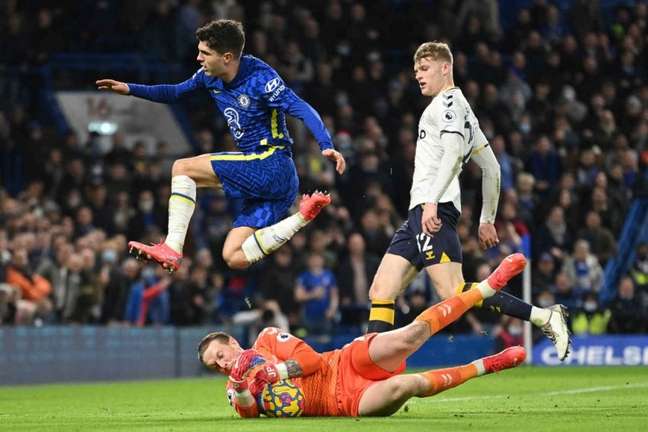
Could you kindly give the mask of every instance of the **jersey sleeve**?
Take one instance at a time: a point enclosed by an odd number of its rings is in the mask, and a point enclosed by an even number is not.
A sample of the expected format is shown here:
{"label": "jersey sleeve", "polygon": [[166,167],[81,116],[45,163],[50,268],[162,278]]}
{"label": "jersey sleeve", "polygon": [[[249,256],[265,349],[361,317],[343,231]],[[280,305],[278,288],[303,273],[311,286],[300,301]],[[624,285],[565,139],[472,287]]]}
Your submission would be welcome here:
{"label": "jersey sleeve", "polygon": [[131,83],[127,83],[129,90],[129,94],[133,96],[138,97],[156,102],[167,103],[175,102],[183,96],[200,88],[204,88],[204,71],[201,67],[192,77],[185,81],[178,84],[146,85]]}
{"label": "jersey sleeve", "polygon": [[254,345],[255,349],[263,349],[272,352],[280,361],[293,360],[298,364],[302,372],[301,376],[307,376],[316,372],[321,367],[321,355],[301,339],[274,327],[269,327],[262,331]]}
{"label": "jersey sleeve", "polygon": [[313,107],[302,99],[291,89],[287,87],[279,75],[273,70],[263,73],[260,87],[261,97],[266,103],[269,108],[276,108],[286,113],[303,121],[318,142],[321,150],[333,148],[332,139],[319,114]]}
{"label": "jersey sleeve", "polygon": [[473,151],[472,160],[481,168],[482,174],[482,209],[480,217],[480,223],[486,223],[493,224],[496,217],[500,191],[500,181],[501,173],[500,166],[496,158],[483,133],[479,129],[478,137],[481,136],[479,141],[480,143],[477,148]]}

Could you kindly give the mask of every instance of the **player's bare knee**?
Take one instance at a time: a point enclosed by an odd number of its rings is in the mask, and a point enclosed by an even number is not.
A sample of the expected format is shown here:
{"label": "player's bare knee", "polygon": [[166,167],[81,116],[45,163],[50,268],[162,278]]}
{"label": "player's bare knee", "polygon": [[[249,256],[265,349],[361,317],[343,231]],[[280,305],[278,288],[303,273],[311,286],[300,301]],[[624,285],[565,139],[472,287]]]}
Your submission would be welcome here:
{"label": "player's bare knee", "polygon": [[429,331],[429,326],[425,322],[421,321],[415,321],[404,328],[404,336],[400,339],[405,346],[406,350],[415,350],[427,340],[430,336]]}
{"label": "player's bare knee", "polygon": [[187,159],[178,159],[173,162],[172,169],[172,176],[184,175],[188,175],[188,166]]}
{"label": "player's bare knee", "polygon": [[370,287],[369,292],[369,296],[370,300],[378,299],[385,300],[391,299],[395,299],[396,294],[388,285],[383,282],[378,280],[378,278],[375,278]]}
{"label": "player's bare knee", "polygon": [[389,395],[389,398],[393,401],[399,401],[410,396],[411,396],[412,390],[407,380],[402,377],[398,377],[391,382],[388,391],[384,394]]}
{"label": "player's bare knee", "polygon": [[237,254],[236,251],[232,252],[224,250],[222,256],[226,264],[230,269],[237,270],[244,270],[248,268],[250,264],[244,256],[240,256],[243,254]]}

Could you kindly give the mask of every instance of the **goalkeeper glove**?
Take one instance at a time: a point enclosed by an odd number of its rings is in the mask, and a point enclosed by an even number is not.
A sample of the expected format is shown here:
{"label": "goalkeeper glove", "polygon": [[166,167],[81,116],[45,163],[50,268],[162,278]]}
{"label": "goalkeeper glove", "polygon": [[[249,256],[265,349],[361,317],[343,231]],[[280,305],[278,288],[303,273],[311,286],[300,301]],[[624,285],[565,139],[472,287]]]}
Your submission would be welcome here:
{"label": "goalkeeper glove", "polygon": [[230,373],[230,378],[234,381],[242,381],[246,373],[252,368],[257,365],[264,363],[265,361],[261,355],[256,351],[252,349],[247,349],[242,352],[235,362],[233,367]]}
{"label": "goalkeeper glove", "polygon": [[266,363],[261,366],[254,374],[252,378],[252,382],[250,385],[250,390],[253,395],[258,395],[266,384],[273,384],[279,381],[279,380],[288,378],[288,375],[285,363],[274,364],[272,363]]}

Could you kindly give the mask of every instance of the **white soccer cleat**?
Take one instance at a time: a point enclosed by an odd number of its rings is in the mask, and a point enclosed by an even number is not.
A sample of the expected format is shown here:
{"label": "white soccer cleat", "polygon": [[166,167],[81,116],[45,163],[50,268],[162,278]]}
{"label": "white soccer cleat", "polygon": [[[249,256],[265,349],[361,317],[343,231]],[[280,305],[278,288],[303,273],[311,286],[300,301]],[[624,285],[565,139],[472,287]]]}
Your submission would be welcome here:
{"label": "white soccer cleat", "polygon": [[562,361],[566,358],[570,351],[571,342],[570,333],[567,324],[567,320],[568,312],[565,306],[557,304],[549,307],[550,312],[550,317],[547,323],[541,327],[541,329],[545,335],[549,338],[556,347],[558,358]]}

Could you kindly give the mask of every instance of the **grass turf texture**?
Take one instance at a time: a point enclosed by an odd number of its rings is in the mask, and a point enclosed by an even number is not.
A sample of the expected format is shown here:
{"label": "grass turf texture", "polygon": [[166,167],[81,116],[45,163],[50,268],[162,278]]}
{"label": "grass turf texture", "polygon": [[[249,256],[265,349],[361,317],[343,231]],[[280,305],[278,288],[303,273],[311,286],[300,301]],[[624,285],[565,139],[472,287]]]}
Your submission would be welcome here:
{"label": "grass turf texture", "polygon": [[648,368],[635,367],[621,368],[522,368],[476,379],[460,387],[426,399],[413,399],[391,418],[359,418],[239,419],[228,405],[224,390],[225,378],[110,383],[11,387],[0,387],[0,431],[7,431],[215,431],[350,431],[440,430],[493,431],[514,430],[527,431],[644,430],[648,421]]}

